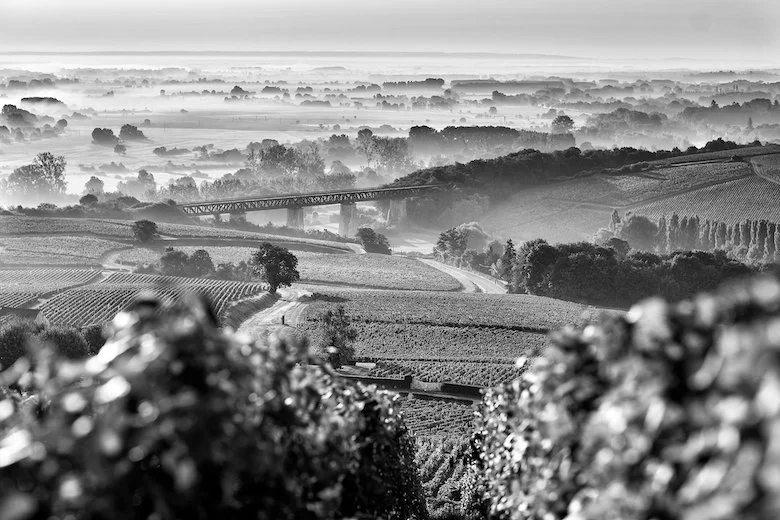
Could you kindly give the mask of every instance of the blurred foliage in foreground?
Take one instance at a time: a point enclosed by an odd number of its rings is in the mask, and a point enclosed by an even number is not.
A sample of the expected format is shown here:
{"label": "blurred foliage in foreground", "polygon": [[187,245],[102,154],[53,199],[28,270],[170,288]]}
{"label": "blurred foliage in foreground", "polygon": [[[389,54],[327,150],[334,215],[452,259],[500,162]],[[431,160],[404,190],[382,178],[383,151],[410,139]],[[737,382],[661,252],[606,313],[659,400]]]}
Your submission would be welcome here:
{"label": "blurred foliage in foreground", "polygon": [[303,347],[272,337],[266,345],[251,344],[219,331],[206,307],[197,301],[159,314],[150,301],[116,317],[113,334],[97,355],[85,361],[63,359],[42,348],[31,363],[24,357],[0,374],[0,518],[157,519],[255,518],[262,519],[344,518],[365,515],[390,519],[426,518],[425,501],[416,471],[412,443],[401,419],[394,394],[344,382],[313,362]]}
{"label": "blurred foliage in foreground", "polygon": [[[780,518],[780,283],[766,277],[673,306],[653,299],[635,306],[625,317],[606,317],[598,324],[561,333],[537,366],[518,381],[487,393],[474,441],[480,450],[481,480],[474,480],[471,509],[488,506],[497,518],[544,519],[771,519]],[[487,497],[487,503],[479,505],[480,487]]]}

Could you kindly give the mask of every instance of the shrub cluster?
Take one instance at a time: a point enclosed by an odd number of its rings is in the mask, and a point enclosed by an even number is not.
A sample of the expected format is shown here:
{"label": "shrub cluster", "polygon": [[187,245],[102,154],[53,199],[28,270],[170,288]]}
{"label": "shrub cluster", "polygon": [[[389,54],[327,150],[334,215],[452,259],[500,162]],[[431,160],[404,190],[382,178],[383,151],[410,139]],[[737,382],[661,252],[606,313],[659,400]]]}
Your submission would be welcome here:
{"label": "shrub cluster", "polygon": [[584,242],[580,243],[552,245],[540,239],[523,243],[511,261],[509,278],[511,292],[526,293],[609,307],[627,307],[643,298],[656,294],[675,302],[690,297],[698,292],[714,290],[725,281],[754,274],[759,268],[746,265],[727,256],[726,252],[719,250],[713,252],[695,251],[676,251],[669,254],[657,254],[638,251],[627,253],[619,247],[604,247]]}
{"label": "shrub cluster", "polygon": [[20,358],[26,356],[38,346],[45,345],[51,347],[63,358],[74,360],[83,359],[98,352],[105,342],[101,326],[95,325],[81,329],[62,327],[54,327],[44,328],[28,322],[18,321],[0,326],[0,372],[12,365]]}
{"label": "shrub cluster", "polygon": [[[158,301],[140,302],[114,319],[112,335],[98,354],[82,364],[42,355],[35,361],[33,374],[16,367],[0,375],[3,385],[22,389],[23,397],[6,388],[0,396],[0,508],[12,507],[18,518],[168,519],[243,518],[276,519],[344,518],[365,515],[390,519],[426,518],[425,502],[414,464],[413,447],[392,394],[340,380],[326,367],[313,366],[303,346],[272,337],[266,345],[247,343],[218,330],[206,305],[196,301],[160,313]],[[37,416],[23,413],[30,398],[39,404]]]}
{"label": "shrub cluster", "polygon": [[[766,519],[780,516],[780,359],[780,284],[774,279],[758,279],[747,284],[729,287],[719,293],[671,306],[658,298],[638,304],[626,316],[610,316],[582,329],[561,332],[542,360],[519,380],[486,394],[475,437],[487,503],[496,517],[517,519],[564,518],[571,519]],[[479,496],[475,496],[470,507],[479,508]]]}

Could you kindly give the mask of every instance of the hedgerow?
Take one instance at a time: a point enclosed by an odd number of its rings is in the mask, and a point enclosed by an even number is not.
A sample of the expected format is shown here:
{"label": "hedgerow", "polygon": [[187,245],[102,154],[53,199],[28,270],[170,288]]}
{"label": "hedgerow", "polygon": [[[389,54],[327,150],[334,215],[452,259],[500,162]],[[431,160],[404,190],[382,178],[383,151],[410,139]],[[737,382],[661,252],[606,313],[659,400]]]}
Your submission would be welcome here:
{"label": "hedgerow", "polygon": [[[265,345],[253,344],[220,331],[204,304],[190,304],[159,312],[159,302],[146,301],[116,316],[110,337],[98,354],[86,361],[64,360],[41,349],[30,374],[27,363],[18,363],[0,375],[4,390],[0,394],[0,512],[11,506],[18,518],[163,519],[249,518],[266,519],[342,518],[365,515],[389,519],[426,518],[427,511],[414,460],[413,446],[392,394],[341,380],[326,367],[315,366],[303,345],[273,337]],[[37,414],[24,413],[31,401],[36,403]]]}
{"label": "hedgerow", "polygon": [[[514,383],[487,392],[474,439],[480,449],[479,473],[484,474],[485,498],[497,518],[582,520],[587,519],[777,519],[780,507],[775,497],[780,496],[780,344],[780,283],[773,279],[760,279],[672,306],[656,298],[637,305],[624,317],[604,317],[598,324],[562,332],[535,367]],[[480,494],[467,494],[472,502],[463,508],[479,509]]]}

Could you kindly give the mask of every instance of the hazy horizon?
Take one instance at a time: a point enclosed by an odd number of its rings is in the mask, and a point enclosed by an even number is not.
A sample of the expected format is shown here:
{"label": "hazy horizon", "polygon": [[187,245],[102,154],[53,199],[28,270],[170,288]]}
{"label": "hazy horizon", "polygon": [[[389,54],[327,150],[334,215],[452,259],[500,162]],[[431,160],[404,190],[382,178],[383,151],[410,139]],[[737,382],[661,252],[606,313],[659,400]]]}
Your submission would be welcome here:
{"label": "hazy horizon", "polygon": [[737,64],[742,61],[770,63],[769,51],[780,44],[780,33],[772,21],[780,18],[780,5],[771,0],[684,2],[665,0],[652,2],[633,0],[615,5],[607,0],[578,1],[552,0],[542,5],[530,5],[514,0],[490,0],[478,3],[460,1],[430,0],[421,5],[411,0],[380,0],[366,4],[337,0],[326,4],[312,0],[290,0],[281,5],[269,1],[229,0],[219,2],[172,0],[165,1],[139,0],[131,4],[112,2],[37,0],[33,13],[27,0],[4,0],[0,13],[7,23],[0,37],[0,53],[37,52],[219,52],[332,52],[359,51],[401,53],[412,52],[566,56],[586,59],[651,60],[682,59]]}

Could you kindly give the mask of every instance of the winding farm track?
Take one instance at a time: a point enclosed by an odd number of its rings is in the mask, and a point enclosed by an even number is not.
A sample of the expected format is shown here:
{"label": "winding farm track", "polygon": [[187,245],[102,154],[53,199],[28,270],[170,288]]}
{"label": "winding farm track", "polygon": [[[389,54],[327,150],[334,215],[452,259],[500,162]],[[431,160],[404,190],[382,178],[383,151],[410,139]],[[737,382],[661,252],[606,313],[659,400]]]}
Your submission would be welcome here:
{"label": "winding farm track", "polygon": [[435,260],[425,259],[418,259],[422,262],[455,278],[463,287],[463,292],[470,293],[478,292],[492,294],[506,294],[507,288],[489,278],[474,272],[468,271],[444,264]]}
{"label": "winding farm track", "polygon": [[773,175],[764,171],[764,165],[759,165],[754,162],[755,159],[759,159],[763,157],[780,155],[780,153],[775,153],[769,154],[751,157],[749,163],[754,173],[758,176],[774,184],[780,185],[780,171],[775,171]]}
{"label": "winding farm track", "polygon": [[[310,293],[297,289],[278,289],[279,298],[272,306],[256,313],[239,326],[237,332],[247,335],[253,339],[257,339],[271,332],[294,331],[302,313],[307,304],[306,300],[310,297]],[[284,317],[284,324],[281,323]]]}

